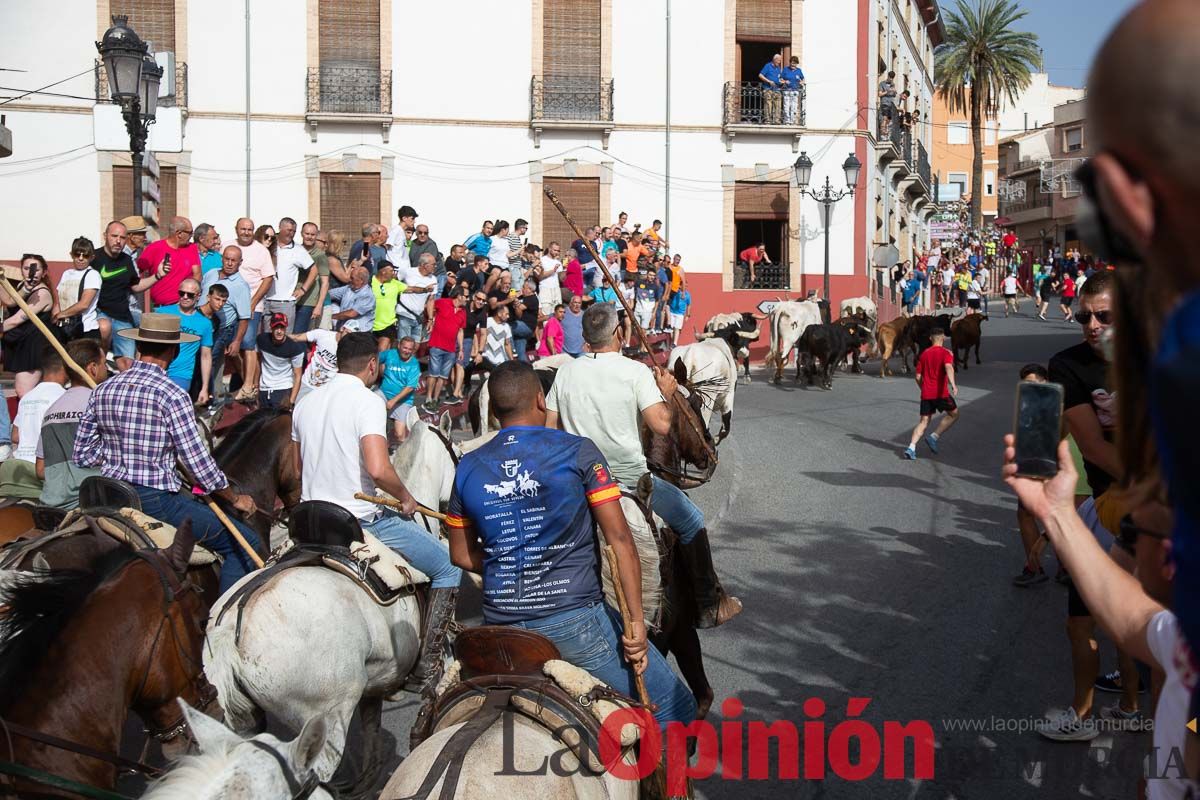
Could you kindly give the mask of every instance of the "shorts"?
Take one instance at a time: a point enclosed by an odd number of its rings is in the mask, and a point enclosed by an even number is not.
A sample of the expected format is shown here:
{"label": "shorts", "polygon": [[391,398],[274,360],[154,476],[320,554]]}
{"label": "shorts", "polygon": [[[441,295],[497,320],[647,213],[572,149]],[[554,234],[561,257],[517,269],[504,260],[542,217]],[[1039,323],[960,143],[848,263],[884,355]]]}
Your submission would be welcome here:
{"label": "shorts", "polygon": [[263,312],[254,312],[246,329],[242,342],[241,349],[244,351],[256,351],[256,340],[262,320]]}
{"label": "shorts", "polygon": [[957,406],[953,398],[949,397],[929,400],[925,399],[921,399],[920,404],[920,417],[930,417],[936,413],[949,413],[956,410]]}
{"label": "shorts", "polygon": [[376,340],[387,338],[395,341],[397,334],[397,329],[395,323],[382,329],[373,331],[373,334]]}
{"label": "shorts", "polygon": [[981,306],[981,302],[980,298],[968,298],[967,301],[968,308],[976,310],[979,310]]}
{"label": "shorts", "polygon": [[1018,298],[1016,294],[1005,294],[1004,297],[1005,301],[1008,302],[1014,301]]}
{"label": "shorts", "polygon": [[892,118],[895,112],[895,106],[889,103],[884,103],[880,105],[880,112],[883,117],[890,119]]}
{"label": "shorts", "polygon": [[388,414],[389,419],[403,422],[407,419],[408,413],[413,409],[413,403],[409,400],[396,405]]}
{"label": "shorts", "polygon": [[98,318],[109,319],[111,326],[111,348],[115,357],[135,358],[136,350],[136,341],[118,335],[118,331],[132,329],[134,326],[132,322],[116,319],[102,312],[98,312]]}
{"label": "shorts", "polygon": [[1074,300],[1074,296],[1061,296],[1061,305],[1068,308],[1072,306]]}
{"label": "shorts", "polygon": [[683,328],[685,315],[681,313],[669,312],[669,323],[670,327],[677,330],[681,330]]}
{"label": "shorts", "polygon": [[458,360],[458,364],[465,368],[470,364],[473,346],[474,337],[464,337],[462,345],[462,357]]}
{"label": "shorts", "polygon": [[449,378],[450,372],[456,360],[456,353],[440,349],[432,346],[429,351],[429,364],[428,375],[432,378]]}

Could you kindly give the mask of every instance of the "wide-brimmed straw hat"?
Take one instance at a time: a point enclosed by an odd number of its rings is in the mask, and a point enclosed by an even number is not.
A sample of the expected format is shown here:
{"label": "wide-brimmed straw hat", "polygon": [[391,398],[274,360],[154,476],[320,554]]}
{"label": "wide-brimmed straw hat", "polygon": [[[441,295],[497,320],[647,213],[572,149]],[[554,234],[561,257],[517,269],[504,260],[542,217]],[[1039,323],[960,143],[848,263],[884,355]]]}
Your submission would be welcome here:
{"label": "wide-brimmed straw hat", "polygon": [[120,336],[137,341],[162,344],[176,344],[198,342],[200,337],[189,333],[182,333],[180,328],[181,318],[173,314],[155,313],[143,313],[140,327],[116,331]]}

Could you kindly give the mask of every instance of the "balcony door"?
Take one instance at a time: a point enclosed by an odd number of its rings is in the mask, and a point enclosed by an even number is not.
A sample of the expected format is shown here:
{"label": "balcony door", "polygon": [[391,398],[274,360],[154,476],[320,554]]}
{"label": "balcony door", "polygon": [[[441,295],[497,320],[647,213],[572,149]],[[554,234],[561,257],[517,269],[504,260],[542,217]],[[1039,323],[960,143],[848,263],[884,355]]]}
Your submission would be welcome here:
{"label": "balcony door", "polygon": [[758,76],[764,66],[769,63],[774,55],[781,54],[785,65],[790,61],[792,36],[790,0],[737,0],[736,55],[735,73],[737,85],[728,90],[736,108],[730,110],[736,117],[733,121],[755,125],[764,121],[761,88]]}
{"label": "balcony door", "polygon": [[319,111],[335,113],[381,113],[380,0],[319,0]]}
{"label": "balcony door", "polygon": [[541,83],[540,107],[543,118],[563,120],[604,120],[602,105],[606,100],[601,81],[601,0],[545,0],[543,12],[543,73]]}

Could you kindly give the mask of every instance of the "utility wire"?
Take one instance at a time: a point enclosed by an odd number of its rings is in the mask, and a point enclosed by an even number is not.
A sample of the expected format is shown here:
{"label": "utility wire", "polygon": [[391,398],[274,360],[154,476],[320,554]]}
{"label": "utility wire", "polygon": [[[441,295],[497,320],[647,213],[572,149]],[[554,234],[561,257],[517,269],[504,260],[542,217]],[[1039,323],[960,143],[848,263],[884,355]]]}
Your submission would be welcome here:
{"label": "utility wire", "polygon": [[[26,91],[19,89],[4,89],[8,91],[23,91],[23,94],[10,98],[0,103],[0,107],[30,94],[42,93],[45,90],[92,72],[94,71],[94,67],[90,67],[76,74],[51,83],[33,90]],[[96,98],[80,98],[83,99],[90,99],[94,100]]]}

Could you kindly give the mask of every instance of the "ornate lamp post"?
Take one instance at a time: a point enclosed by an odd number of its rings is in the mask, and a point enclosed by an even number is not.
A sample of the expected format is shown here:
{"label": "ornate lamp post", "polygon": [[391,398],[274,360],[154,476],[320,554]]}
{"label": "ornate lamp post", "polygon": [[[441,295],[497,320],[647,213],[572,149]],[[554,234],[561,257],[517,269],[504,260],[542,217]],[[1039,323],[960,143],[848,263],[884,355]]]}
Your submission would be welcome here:
{"label": "ornate lamp post", "polygon": [[128,16],[116,15],[112,17],[113,25],[105,33],[101,41],[96,43],[107,74],[111,99],[121,106],[123,118],[130,137],[130,149],[133,172],[134,214],[141,216],[143,212],[141,179],[143,160],[149,127],[155,120],[158,92],[163,72],[148,51],[148,47],[128,25]]}
{"label": "ornate lamp post", "polygon": [[834,190],[827,175],[824,187],[817,189],[809,189],[813,163],[807,156],[806,152],[802,152],[793,166],[795,177],[801,196],[809,196],[823,206],[823,222],[825,230],[825,247],[823,299],[828,301],[830,296],[830,264],[829,233],[833,205],[845,197],[852,197],[860,175],[862,164],[852,152],[842,165],[847,190]]}

